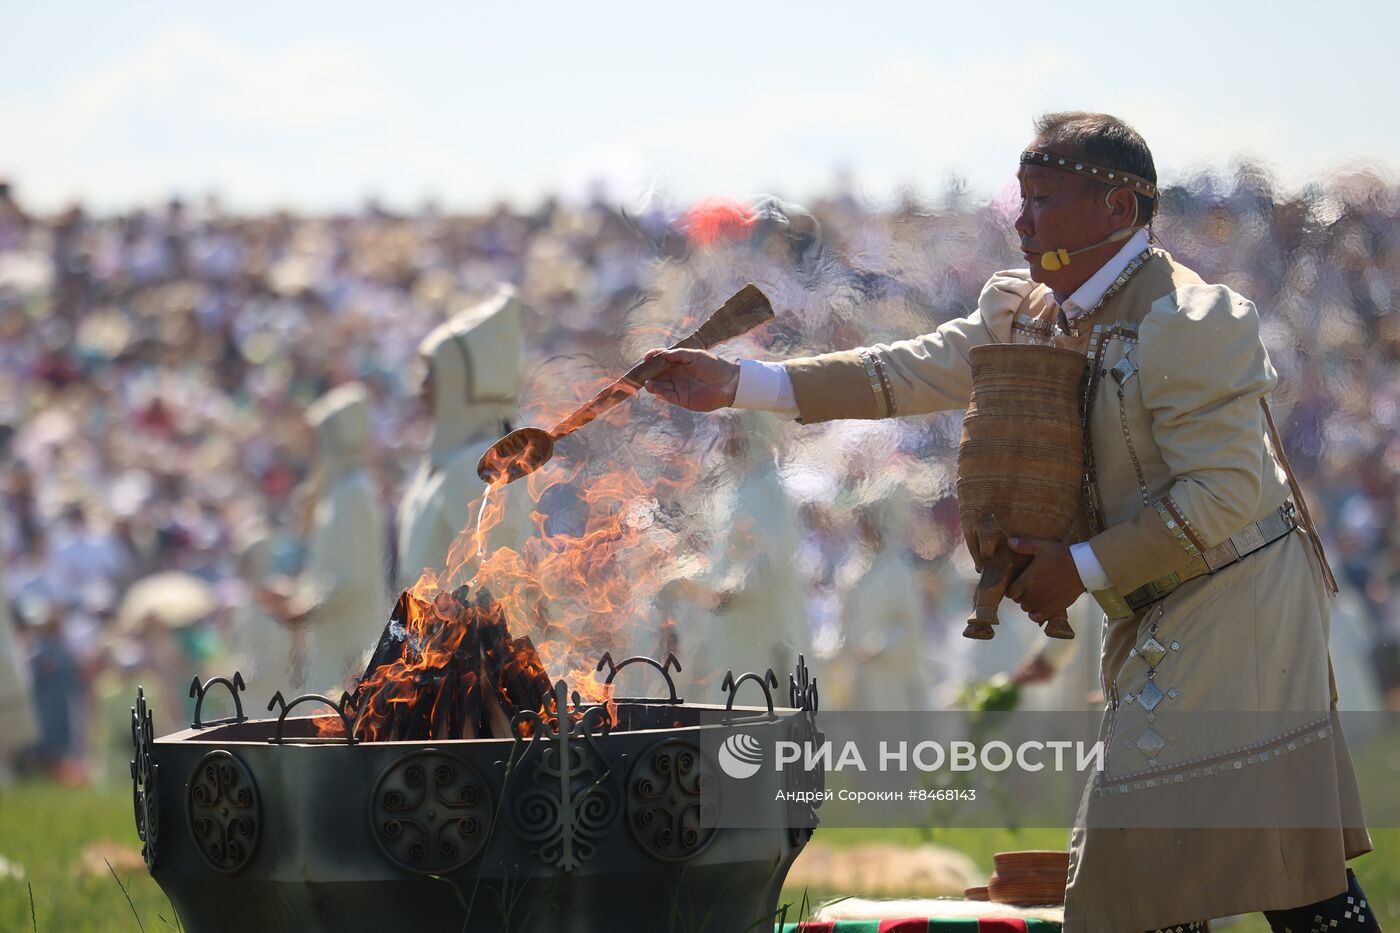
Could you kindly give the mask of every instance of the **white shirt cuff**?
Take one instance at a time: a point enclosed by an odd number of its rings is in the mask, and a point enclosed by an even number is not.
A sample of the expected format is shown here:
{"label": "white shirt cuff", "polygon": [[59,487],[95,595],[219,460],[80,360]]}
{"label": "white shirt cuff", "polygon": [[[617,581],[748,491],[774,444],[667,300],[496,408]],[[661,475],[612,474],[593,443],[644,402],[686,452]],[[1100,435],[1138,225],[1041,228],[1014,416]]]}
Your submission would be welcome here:
{"label": "white shirt cuff", "polygon": [[784,366],[780,363],[740,359],[740,372],[733,408],[772,412],[784,418],[795,419],[798,413],[793,386]]}
{"label": "white shirt cuff", "polygon": [[1112,584],[1088,542],[1082,542],[1071,545],[1070,550],[1081,580],[1087,591],[1091,593],[1100,590],[1111,588]]}

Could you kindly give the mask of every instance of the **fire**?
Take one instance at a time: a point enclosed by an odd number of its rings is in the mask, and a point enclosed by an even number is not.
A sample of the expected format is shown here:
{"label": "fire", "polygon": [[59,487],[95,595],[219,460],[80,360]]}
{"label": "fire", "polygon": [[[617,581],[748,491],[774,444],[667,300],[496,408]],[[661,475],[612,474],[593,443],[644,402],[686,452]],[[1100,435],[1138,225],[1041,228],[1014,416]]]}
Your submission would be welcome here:
{"label": "fire", "polygon": [[[680,431],[659,442],[652,432],[632,438],[637,456],[604,470],[584,457],[559,456],[521,483],[491,485],[470,511],[478,520],[459,534],[441,571],[427,572],[401,597],[364,677],[352,693],[357,738],[366,741],[509,737],[511,717],[528,709],[550,723],[558,714],[551,684],[560,677],[587,702],[605,704],[616,722],[612,690],[594,670],[601,654],[626,649],[619,639],[642,630],[660,647],[663,629],[651,606],[677,560],[678,535],[667,527],[667,510],[695,491],[699,462],[664,449]],[[492,548],[492,531],[500,525],[513,496],[527,495],[533,503],[562,483],[574,491],[577,509],[569,530],[552,529],[543,512],[532,512],[533,532],[518,550],[504,544]],[[621,431],[633,402],[603,416],[592,432]],[[323,734],[342,729],[337,717],[319,720]],[[662,417],[675,417],[658,402],[653,411]],[[561,400],[561,409],[572,408],[572,400]]]}
{"label": "fire", "polygon": [[614,685],[599,679],[596,671],[589,671],[579,677],[576,687],[582,699],[586,701],[604,706],[610,722],[614,723],[618,722],[617,707],[614,697]]}

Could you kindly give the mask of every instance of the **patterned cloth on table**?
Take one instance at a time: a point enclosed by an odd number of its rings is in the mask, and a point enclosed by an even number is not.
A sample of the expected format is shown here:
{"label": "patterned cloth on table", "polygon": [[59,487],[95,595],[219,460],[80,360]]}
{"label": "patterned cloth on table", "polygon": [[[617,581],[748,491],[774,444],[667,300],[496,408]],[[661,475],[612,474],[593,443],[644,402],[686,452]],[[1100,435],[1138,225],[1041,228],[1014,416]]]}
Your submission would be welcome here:
{"label": "patterned cloth on table", "polygon": [[1031,919],[955,918],[946,919],[930,918],[907,918],[876,920],[847,920],[831,922],[810,922],[782,925],[778,933],[1061,933],[1061,924],[1054,921]]}

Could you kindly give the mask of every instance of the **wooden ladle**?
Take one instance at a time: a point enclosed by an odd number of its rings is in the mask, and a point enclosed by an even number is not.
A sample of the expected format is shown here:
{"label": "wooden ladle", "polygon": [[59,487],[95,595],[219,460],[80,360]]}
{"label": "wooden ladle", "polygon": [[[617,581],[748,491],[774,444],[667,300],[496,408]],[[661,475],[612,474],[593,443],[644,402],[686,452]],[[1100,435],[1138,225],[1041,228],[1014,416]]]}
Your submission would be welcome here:
{"label": "wooden ladle", "polygon": [[[550,460],[556,441],[592,421],[617,404],[637,394],[646,382],[661,374],[669,365],[664,359],[655,358],[641,362],[548,430],[535,427],[519,428],[500,439],[481,456],[477,469],[479,477],[487,483],[507,483],[534,472]],[[773,318],[774,312],[768,299],[754,284],[748,284],[730,298],[695,331],[672,346],[671,349],[708,349],[751,330]]]}

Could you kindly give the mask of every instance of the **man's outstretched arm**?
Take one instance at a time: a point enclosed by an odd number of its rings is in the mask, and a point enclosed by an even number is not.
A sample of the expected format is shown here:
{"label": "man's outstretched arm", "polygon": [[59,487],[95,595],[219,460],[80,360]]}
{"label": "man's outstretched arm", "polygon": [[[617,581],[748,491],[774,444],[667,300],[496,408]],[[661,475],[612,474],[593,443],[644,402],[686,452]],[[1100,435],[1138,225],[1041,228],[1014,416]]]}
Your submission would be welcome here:
{"label": "man's outstretched arm", "polygon": [[1010,342],[1013,316],[1030,300],[1033,284],[1023,272],[996,273],[982,290],[977,307],[968,317],[948,321],[932,333],[906,340],[774,363],[726,361],[701,350],[654,350],[647,358],[663,357],[674,365],[646,387],[664,399],[699,412],[730,406],[771,412],[808,423],[850,418],[869,419],[918,414],[965,407],[971,390],[970,349],[980,344]]}

